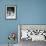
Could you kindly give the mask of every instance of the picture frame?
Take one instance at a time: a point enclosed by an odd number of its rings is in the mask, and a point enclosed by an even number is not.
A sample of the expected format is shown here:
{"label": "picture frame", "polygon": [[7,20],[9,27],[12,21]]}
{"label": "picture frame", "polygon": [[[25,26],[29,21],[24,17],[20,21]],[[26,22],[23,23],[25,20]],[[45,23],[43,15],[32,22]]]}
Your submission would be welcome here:
{"label": "picture frame", "polygon": [[[26,40],[27,41],[27,40],[31,40],[31,41],[46,41],[46,24],[20,24],[18,25],[18,42],[21,42],[22,40]],[[24,31],[26,31],[25,33],[27,32],[27,34],[24,34]],[[29,36],[26,39],[25,36]],[[29,31],[27,32],[27,30]],[[23,32],[23,33],[22,32]],[[23,34],[24,34],[24,35]]]}
{"label": "picture frame", "polygon": [[9,20],[13,20],[16,19],[16,5],[6,5],[6,17],[5,18]]}

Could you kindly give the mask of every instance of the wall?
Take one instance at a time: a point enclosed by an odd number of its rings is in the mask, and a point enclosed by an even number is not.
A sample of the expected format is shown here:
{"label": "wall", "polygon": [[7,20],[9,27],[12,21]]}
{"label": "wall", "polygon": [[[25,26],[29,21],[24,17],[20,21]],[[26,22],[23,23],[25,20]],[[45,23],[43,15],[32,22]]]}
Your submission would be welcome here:
{"label": "wall", "polygon": [[[7,44],[8,42],[7,35],[8,37],[9,32],[16,32],[17,35],[18,30],[17,29],[17,25],[20,24],[46,24],[46,0],[0,0],[0,44]],[[9,5],[10,4],[15,4],[17,7],[17,19],[15,20],[5,20],[5,5]],[[16,42],[17,44],[17,40],[16,38]]]}

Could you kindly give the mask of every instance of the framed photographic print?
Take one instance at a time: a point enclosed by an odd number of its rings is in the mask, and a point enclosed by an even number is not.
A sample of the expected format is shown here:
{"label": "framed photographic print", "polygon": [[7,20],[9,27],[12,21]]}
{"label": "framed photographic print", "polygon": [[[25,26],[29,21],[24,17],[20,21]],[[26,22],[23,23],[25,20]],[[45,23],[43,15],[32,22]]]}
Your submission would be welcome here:
{"label": "framed photographic print", "polygon": [[20,41],[25,40],[38,41],[46,41],[46,25],[44,24],[19,24],[18,27],[18,42],[22,42]]}
{"label": "framed photographic print", "polygon": [[6,5],[6,19],[16,19],[16,5]]}

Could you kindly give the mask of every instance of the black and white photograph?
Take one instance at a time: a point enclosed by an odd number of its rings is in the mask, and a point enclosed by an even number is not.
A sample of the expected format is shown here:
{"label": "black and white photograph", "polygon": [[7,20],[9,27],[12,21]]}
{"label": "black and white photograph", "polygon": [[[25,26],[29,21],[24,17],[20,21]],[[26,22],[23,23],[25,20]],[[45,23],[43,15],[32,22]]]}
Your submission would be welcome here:
{"label": "black and white photograph", "polygon": [[6,19],[16,19],[16,6],[14,5],[10,5],[6,6]]}

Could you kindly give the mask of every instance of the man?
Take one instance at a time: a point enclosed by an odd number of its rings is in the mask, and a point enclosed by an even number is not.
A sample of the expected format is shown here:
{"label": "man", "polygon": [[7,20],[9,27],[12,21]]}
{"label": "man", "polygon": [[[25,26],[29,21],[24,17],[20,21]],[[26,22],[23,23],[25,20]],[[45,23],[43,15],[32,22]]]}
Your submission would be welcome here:
{"label": "man", "polygon": [[7,7],[7,16],[14,16],[14,7]]}

